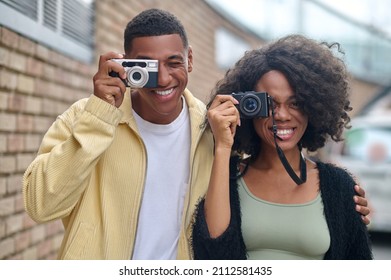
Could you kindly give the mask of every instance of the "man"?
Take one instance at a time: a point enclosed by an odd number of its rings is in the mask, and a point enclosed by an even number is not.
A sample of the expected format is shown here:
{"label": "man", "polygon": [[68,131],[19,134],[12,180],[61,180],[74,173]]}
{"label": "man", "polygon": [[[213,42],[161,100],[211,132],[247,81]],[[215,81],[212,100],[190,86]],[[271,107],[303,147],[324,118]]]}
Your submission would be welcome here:
{"label": "man", "polygon": [[[64,238],[59,254],[59,259],[191,259],[191,252],[189,246],[191,223],[196,202],[205,194],[210,176],[213,153],[213,138],[210,131],[204,131],[202,126],[205,116],[205,105],[187,90],[188,75],[193,69],[193,54],[182,24],[170,13],[152,8],[141,13],[128,23],[124,36],[125,55],[108,53],[100,57],[98,72],[94,76],[94,95],[77,102],[58,118],[45,135],[36,158],[27,169],[24,178],[24,196],[27,213],[37,222],[44,222],[62,218],[65,230]],[[125,68],[110,59],[158,59],[158,87],[128,90],[122,80],[126,78]],[[359,198],[359,202],[364,216],[367,209],[365,199]],[[117,72],[119,77],[112,77],[111,72]]]}

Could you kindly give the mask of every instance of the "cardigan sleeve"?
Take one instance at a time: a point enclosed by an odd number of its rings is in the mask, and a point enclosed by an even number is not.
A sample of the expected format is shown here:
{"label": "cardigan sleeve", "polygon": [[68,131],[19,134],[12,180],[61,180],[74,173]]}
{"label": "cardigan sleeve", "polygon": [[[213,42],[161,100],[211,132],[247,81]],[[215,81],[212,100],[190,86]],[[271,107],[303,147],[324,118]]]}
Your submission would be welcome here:
{"label": "cardigan sleeve", "polygon": [[[204,206],[205,199],[204,198],[198,203],[195,214],[195,221],[193,225],[192,240],[192,247],[194,255],[194,259],[199,259],[212,260],[210,259],[233,260],[246,259],[247,257],[246,250],[241,231],[241,218],[239,198],[236,180],[236,176],[232,176],[230,180],[230,195],[231,217],[230,222],[226,230],[221,235],[216,238],[212,238],[209,233],[209,232],[205,217]],[[235,168],[232,167],[236,165],[235,159],[231,159],[231,168],[231,173],[235,173]]]}
{"label": "cardigan sleeve", "polygon": [[221,259],[222,260],[226,260],[245,259],[245,251],[243,255],[243,245],[241,241],[241,235],[240,230],[237,225],[237,221],[234,216],[231,215],[230,223],[227,229],[221,235],[216,238],[212,238],[209,233],[204,212],[204,199],[197,205],[196,219],[193,228],[192,244],[194,256],[194,259],[215,260]]}
{"label": "cardigan sleeve", "polygon": [[359,213],[356,212],[353,197],[355,195],[354,186],[356,184],[351,174],[345,169],[329,164],[318,162],[319,175],[322,198],[324,206],[324,211],[330,232],[331,242],[330,247],[324,259],[348,260],[373,259],[369,234],[366,226],[362,220]]}

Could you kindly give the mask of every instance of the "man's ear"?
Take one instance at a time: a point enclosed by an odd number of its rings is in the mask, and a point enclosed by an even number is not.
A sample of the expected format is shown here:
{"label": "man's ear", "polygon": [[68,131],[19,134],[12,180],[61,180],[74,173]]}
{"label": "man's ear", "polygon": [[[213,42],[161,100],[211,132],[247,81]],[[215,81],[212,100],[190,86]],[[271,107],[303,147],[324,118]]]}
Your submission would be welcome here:
{"label": "man's ear", "polygon": [[193,53],[192,48],[190,45],[188,48],[188,71],[189,73],[192,72],[193,68]]}

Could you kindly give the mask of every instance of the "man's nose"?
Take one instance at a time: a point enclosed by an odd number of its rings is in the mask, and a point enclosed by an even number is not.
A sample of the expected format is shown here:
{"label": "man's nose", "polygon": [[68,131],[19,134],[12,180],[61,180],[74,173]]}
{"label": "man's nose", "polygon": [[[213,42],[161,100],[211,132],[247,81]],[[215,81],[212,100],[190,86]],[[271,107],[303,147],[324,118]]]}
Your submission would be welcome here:
{"label": "man's nose", "polygon": [[167,68],[163,65],[159,65],[158,74],[158,83],[159,87],[164,87],[168,85],[171,79],[171,77],[170,73]]}

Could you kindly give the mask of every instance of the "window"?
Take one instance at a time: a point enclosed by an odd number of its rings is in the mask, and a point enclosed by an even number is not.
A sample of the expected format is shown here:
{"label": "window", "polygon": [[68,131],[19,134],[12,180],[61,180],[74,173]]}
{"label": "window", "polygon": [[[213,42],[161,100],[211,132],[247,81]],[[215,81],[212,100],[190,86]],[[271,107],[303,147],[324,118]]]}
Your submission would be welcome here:
{"label": "window", "polygon": [[94,38],[93,33],[94,19],[93,2],[86,0],[0,0],[0,24],[31,39],[79,60],[86,62],[91,62],[93,57]]}

